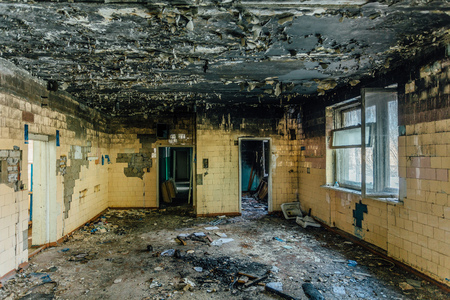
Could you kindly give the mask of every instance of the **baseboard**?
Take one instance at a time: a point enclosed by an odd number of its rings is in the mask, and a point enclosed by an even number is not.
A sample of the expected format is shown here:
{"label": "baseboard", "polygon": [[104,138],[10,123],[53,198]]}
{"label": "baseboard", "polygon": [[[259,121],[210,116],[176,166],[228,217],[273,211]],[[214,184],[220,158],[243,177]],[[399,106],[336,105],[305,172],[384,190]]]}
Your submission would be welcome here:
{"label": "baseboard", "polygon": [[82,227],[87,223],[89,223],[97,219],[102,215],[109,209],[107,208],[89,220],[63,236],[55,242],[48,243],[40,245],[40,247],[32,252],[28,254],[28,259],[29,259],[47,248],[51,247],[55,247],[64,242],[65,238],[66,239],[76,231]]}
{"label": "baseboard", "polygon": [[157,207],[110,207],[107,209],[114,210],[128,210],[132,209],[149,210],[156,210],[160,208]]}
{"label": "baseboard", "polygon": [[0,278],[0,283],[3,283],[7,281],[16,275],[17,271],[17,270],[26,269],[29,265],[28,261],[23,263],[19,264],[18,269],[14,269],[10,271],[1,277]]}

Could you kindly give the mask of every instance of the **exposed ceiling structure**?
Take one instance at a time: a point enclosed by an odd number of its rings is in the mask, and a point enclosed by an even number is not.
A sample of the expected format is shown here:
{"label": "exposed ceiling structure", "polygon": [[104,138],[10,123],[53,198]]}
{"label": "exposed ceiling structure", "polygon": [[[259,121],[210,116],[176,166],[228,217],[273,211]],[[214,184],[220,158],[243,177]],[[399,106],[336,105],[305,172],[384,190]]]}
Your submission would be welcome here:
{"label": "exposed ceiling structure", "polygon": [[238,1],[231,0],[141,1],[75,1],[61,3],[48,1],[26,2],[0,2],[0,56],[27,70],[33,75],[48,81],[60,90],[68,92],[81,102],[111,116],[144,114],[173,109],[180,106],[192,106],[194,102],[229,103],[278,103],[325,94],[337,88],[356,85],[361,81],[399,66],[425,48],[448,42],[450,19],[450,6],[448,1],[413,0],[409,1],[324,0]]}

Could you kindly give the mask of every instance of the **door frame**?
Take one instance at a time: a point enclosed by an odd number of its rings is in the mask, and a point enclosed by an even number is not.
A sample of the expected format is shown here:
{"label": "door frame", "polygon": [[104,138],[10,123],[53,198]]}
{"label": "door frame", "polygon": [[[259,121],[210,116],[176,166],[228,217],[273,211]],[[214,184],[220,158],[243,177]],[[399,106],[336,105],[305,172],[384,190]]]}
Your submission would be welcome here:
{"label": "door frame", "polygon": [[[156,148],[157,149],[156,154],[156,166],[157,164],[156,171],[156,186],[157,206],[159,209],[160,205],[160,179],[159,174],[160,154],[161,148],[189,148],[192,150],[191,161],[191,173],[195,171],[196,170],[195,163],[195,158],[196,156],[195,151],[195,147],[192,145],[157,145]],[[195,174],[192,174],[192,197],[191,202],[193,207],[195,207],[196,199],[196,178]]]}
{"label": "door frame", "polygon": [[57,197],[56,192],[57,188],[56,175],[56,144],[56,137],[38,134],[29,134],[29,140],[33,140],[33,166],[34,170],[32,179],[34,184],[33,194],[34,192],[32,207],[33,215],[32,238],[33,245],[39,245],[52,243],[57,241]]}
{"label": "door frame", "polygon": [[239,163],[238,170],[239,190],[238,194],[239,200],[239,213],[243,214],[242,213],[242,156],[242,142],[249,141],[269,141],[269,160],[268,169],[269,173],[268,180],[268,211],[269,213],[273,211],[272,196],[272,162],[271,158],[272,140],[270,137],[238,137],[239,151]]}

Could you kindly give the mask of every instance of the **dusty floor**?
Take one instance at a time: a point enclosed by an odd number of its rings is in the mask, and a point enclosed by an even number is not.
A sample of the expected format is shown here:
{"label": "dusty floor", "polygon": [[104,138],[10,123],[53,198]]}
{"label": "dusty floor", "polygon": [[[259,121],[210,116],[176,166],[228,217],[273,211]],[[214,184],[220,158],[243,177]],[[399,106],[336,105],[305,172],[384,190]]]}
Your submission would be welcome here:
{"label": "dusty floor", "polygon": [[[194,218],[190,216],[173,215],[172,211],[147,211],[141,210],[119,211],[108,211],[98,220],[75,232],[72,237],[58,247],[49,248],[31,259],[29,267],[13,279],[5,283],[0,292],[0,299],[230,299],[279,299],[258,284],[244,289],[243,284],[236,282],[238,271],[257,276],[269,276],[262,283],[281,282],[283,292],[299,299],[308,299],[301,288],[303,283],[310,282],[328,299],[449,299],[450,295],[357,246],[321,228],[302,228],[292,220],[267,215],[264,208],[255,203],[246,207],[245,216],[233,218]],[[217,246],[210,245],[207,237],[190,236],[182,238],[187,245],[180,244],[174,239],[181,234],[187,235],[201,232],[205,233],[213,240],[219,240],[217,233],[224,233],[234,241]],[[179,250],[172,256],[164,256],[164,251],[170,249]],[[349,266],[349,260],[356,261],[356,266]],[[220,227],[215,230],[204,228],[213,226]]]}

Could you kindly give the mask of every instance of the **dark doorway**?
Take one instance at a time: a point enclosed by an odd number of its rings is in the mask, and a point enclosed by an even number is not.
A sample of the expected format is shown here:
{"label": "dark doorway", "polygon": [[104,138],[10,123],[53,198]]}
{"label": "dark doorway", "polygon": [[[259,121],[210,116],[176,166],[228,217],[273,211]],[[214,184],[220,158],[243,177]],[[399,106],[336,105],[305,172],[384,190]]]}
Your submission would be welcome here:
{"label": "dark doorway", "polygon": [[267,139],[253,139],[249,140],[241,140],[240,147],[240,162],[241,210],[243,216],[251,217],[253,215],[267,214],[269,201],[269,186],[270,164],[270,141]]}
{"label": "dark doorway", "polygon": [[158,178],[159,192],[159,207],[192,205],[192,191],[193,187],[192,164],[192,147],[159,147],[159,174]]}

